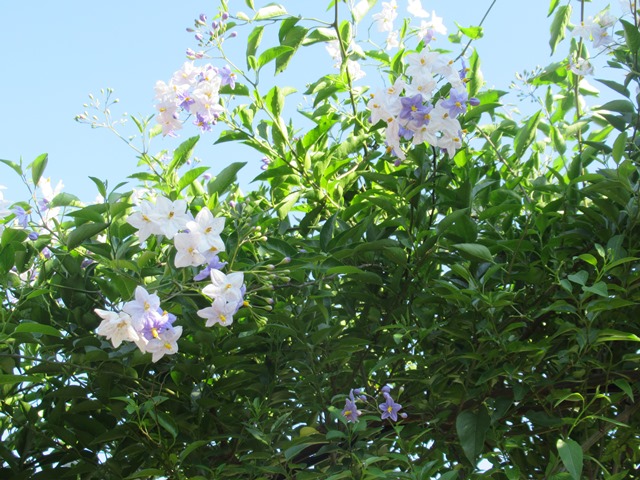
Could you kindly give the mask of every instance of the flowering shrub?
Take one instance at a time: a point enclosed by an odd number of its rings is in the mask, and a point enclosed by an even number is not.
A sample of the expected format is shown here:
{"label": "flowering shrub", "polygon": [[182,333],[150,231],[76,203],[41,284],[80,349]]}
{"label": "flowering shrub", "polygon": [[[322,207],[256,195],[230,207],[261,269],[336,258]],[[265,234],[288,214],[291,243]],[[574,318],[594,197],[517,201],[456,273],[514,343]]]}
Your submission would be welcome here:
{"label": "flowering shrub", "polygon": [[[518,77],[541,108],[518,119],[500,104],[506,92],[484,88],[479,55],[471,46],[482,38],[482,25],[458,26],[445,53],[445,22],[419,0],[330,2],[325,19],[308,19],[288,12],[284,6],[245,0],[245,11],[231,11],[223,0],[217,13],[199,15],[190,29],[197,43],[186,51],[187,60],[168,82],[157,82],[155,118],[134,119],[142,146],[135,146],[141,168],[128,177],[137,184],[112,187],[93,177],[99,199],[87,205],[45,177],[47,154],[28,164],[3,160],[29,189],[31,199],[16,202],[0,193],[0,223],[2,443],[2,478],[239,478],[272,479],[634,478],[640,465],[637,397],[640,393],[638,300],[638,104],[640,29],[636,1],[625,2],[619,17],[611,8],[587,15],[593,4],[550,2],[552,51],[567,44],[566,59]],[[255,190],[245,194],[235,184],[242,161],[216,168],[193,160],[193,151],[204,141],[240,142],[262,159]],[[291,106],[296,90],[265,78],[294,67],[301,51],[327,56],[330,71],[317,79],[305,78],[304,100],[296,112]],[[174,152],[151,153],[148,141],[159,136],[186,136]],[[229,58],[223,43],[240,32],[247,41],[245,59]],[[617,98],[602,103],[587,74],[612,75],[596,81]],[[86,112],[76,120],[119,132],[108,114],[104,122]],[[600,71],[588,48],[607,58],[610,70]],[[91,108],[115,104],[108,89],[104,103],[92,98]],[[412,18],[400,21],[404,8]]]}

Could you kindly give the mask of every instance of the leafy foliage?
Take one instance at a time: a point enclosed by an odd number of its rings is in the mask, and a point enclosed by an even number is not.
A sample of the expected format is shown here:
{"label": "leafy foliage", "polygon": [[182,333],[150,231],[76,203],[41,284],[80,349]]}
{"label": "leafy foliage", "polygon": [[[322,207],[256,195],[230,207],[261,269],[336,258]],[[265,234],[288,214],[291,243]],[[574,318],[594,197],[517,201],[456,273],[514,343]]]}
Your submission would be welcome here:
{"label": "leafy foliage", "polygon": [[[639,478],[640,325],[638,321],[640,249],[637,99],[628,93],[638,82],[638,17],[622,21],[608,64],[623,77],[599,81],[624,97],[587,109],[584,97],[595,92],[568,59],[527,78],[542,107],[518,123],[500,107],[504,92],[483,89],[477,53],[472,52],[468,85],[479,102],[459,117],[466,141],[454,152],[424,142],[408,146],[402,162],[385,145],[385,128],[369,122],[367,88],[356,86],[347,62],[367,57],[380,63],[389,83],[406,78],[406,57],[427,47],[405,23],[396,56],[351,46],[356,25],[375,3],[369,0],[355,13],[333,0],[326,22],[302,19],[275,4],[258,7],[246,0],[250,12],[229,18],[224,0],[217,19],[230,21],[202,45],[220,47],[227,28],[250,28],[243,77],[224,99],[223,130],[216,142],[241,142],[266,156],[259,187],[244,196],[234,182],[244,163],[231,163],[213,178],[203,176],[208,167],[189,165],[200,136],[187,139],[167,162],[143,149],[138,160],[146,168],[132,175],[144,188],[173,200],[184,199],[193,215],[206,208],[226,221],[223,237],[228,270],[245,272],[248,305],[240,309],[231,328],[207,328],[196,312],[208,305],[194,267],[174,268],[175,248],[168,239],[155,234],[142,244],[127,219],[136,208],[138,191],[121,191],[93,178],[105,201],[87,206],[60,192],[46,202],[19,202],[30,215],[28,227],[20,226],[17,212],[6,216],[0,243],[1,318],[0,373],[3,478],[239,478],[268,479]],[[158,296],[183,330],[178,353],[154,363],[131,342],[116,348],[94,333],[100,321],[94,309],[120,310],[140,284]],[[260,75],[271,62],[282,73],[304,50],[336,39],[341,61],[338,72],[326,75],[306,87],[311,106],[300,111],[310,126],[301,131],[285,118],[293,88],[261,84]],[[551,48],[560,46],[571,17],[571,7],[552,0]],[[3,160],[31,188],[40,187],[48,157],[41,154],[29,167]],[[388,384],[403,409],[397,422],[380,416],[381,388]],[[341,410],[350,390],[363,388],[358,421],[351,422]],[[588,58],[583,40],[571,42],[569,58]],[[159,133],[142,120],[135,121],[147,140]],[[482,25],[460,29],[471,40],[482,37]],[[279,44],[265,48],[261,42],[271,29]]]}

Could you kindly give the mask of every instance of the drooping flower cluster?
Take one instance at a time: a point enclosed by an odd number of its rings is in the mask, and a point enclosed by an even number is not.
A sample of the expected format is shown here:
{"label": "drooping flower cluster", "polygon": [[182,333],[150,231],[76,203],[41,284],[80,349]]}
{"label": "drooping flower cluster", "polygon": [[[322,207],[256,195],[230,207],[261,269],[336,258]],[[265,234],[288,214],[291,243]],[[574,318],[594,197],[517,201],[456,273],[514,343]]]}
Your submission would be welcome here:
{"label": "drooping flower cluster", "polygon": [[[386,385],[381,388],[380,392],[384,398],[384,402],[378,405],[381,415],[381,420],[390,419],[397,422],[398,418],[408,418],[405,413],[398,413],[403,408],[400,404],[395,402],[390,393],[392,386]],[[362,414],[362,412],[358,407],[357,402],[367,402],[367,396],[362,388],[358,388],[351,390],[345,402],[345,405],[341,413],[350,422],[357,422]]]}
{"label": "drooping flower cluster", "polygon": [[182,333],[182,326],[172,326],[176,318],[174,315],[162,310],[159,297],[155,294],[149,294],[145,288],[138,286],[135,291],[135,299],[124,304],[122,311],[117,312],[95,309],[96,314],[103,319],[95,332],[109,339],[116,349],[124,341],[133,341],[143,353],[148,352],[152,354],[152,361],[156,362],[165,355],[175,354],[178,350],[177,341]]}
{"label": "drooping flower cluster", "polygon": [[[426,143],[444,150],[451,157],[462,146],[462,131],[458,116],[466,113],[468,104],[475,105],[480,103],[474,98],[469,99],[465,84],[466,68],[459,71],[454,67],[453,62],[440,53],[426,50],[408,54],[405,59],[407,65],[406,72],[408,80],[399,79],[390,87],[372,94],[368,106],[371,113],[370,121],[375,124],[382,120],[386,123],[386,140],[389,153],[397,157],[397,163],[407,157],[401,145],[410,141],[412,145]],[[450,85],[449,98],[441,97],[434,100],[435,93],[441,88],[440,80],[446,81]]]}
{"label": "drooping flower cluster", "polygon": [[192,62],[185,62],[180,70],[176,71],[168,83],[158,81],[155,87],[157,118],[158,123],[162,126],[162,135],[172,135],[176,131],[182,128],[183,123],[180,116],[183,111],[189,118],[193,118],[193,123],[203,131],[209,131],[224,110],[220,104],[219,91],[221,87],[228,84],[231,88],[235,88],[235,75],[228,66],[219,69],[209,64],[202,67],[197,66]]}

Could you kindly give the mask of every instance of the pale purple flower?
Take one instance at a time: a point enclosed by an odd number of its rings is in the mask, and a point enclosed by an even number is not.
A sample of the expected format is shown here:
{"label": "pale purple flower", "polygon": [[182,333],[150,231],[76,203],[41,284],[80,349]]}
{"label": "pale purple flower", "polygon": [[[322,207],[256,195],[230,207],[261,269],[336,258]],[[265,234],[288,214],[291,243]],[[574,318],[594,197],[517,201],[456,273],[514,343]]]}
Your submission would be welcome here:
{"label": "pale purple flower", "polygon": [[355,402],[355,401],[350,398],[346,398],[345,406],[342,411],[343,416],[345,416],[348,421],[353,422],[357,422],[358,418],[361,414],[361,411],[359,411]]}
{"label": "pale purple flower", "polygon": [[32,241],[33,241],[37,240],[39,236],[37,232],[30,232],[28,235],[28,239]]}
{"label": "pale purple flower", "polygon": [[226,266],[228,262],[221,262],[218,256],[214,255],[210,260],[207,266],[197,274],[194,278],[195,281],[201,281],[206,279],[210,277],[211,271],[213,269],[220,270]]}
{"label": "pale purple flower", "polygon": [[236,75],[231,69],[228,65],[223,66],[218,72],[221,78],[221,85],[229,85],[233,90],[235,87]]}
{"label": "pale purple flower", "polygon": [[24,228],[28,228],[29,214],[30,212],[26,211],[23,207],[19,206],[15,206],[13,210],[17,223]]}
{"label": "pale purple flower", "polygon": [[176,316],[160,309],[153,311],[148,311],[142,316],[142,320],[138,331],[145,339],[150,340],[159,338],[162,333],[169,329],[173,328],[172,323],[176,320]]}
{"label": "pale purple flower", "polygon": [[402,107],[399,113],[399,118],[403,119],[407,119],[411,117],[413,113],[423,108],[422,98],[422,94],[417,94],[410,97],[401,97],[400,100]]}
{"label": "pale purple flower", "polygon": [[383,420],[389,418],[394,421],[397,421],[398,417],[398,413],[402,406],[394,401],[388,393],[384,392],[385,402],[379,405],[379,409],[380,409],[382,413],[381,418]]}
{"label": "pale purple flower", "polygon": [[441,102],[441,105],[449,111],[449,115],[455,117],[466,112],[466,104],[468,100],[468,94],[466,90],[461,90],[451,89],[449,98]]}

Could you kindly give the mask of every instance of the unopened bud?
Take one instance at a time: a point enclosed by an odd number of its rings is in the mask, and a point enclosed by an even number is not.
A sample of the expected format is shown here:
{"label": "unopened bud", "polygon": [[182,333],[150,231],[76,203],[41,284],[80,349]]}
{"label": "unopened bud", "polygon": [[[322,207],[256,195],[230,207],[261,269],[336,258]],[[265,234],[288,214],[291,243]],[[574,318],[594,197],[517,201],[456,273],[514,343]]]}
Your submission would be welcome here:
{"label": "unopened bud", "polygon": [[234,38],[237,37],[237,32],[233,31],[234,32],[231,32],[229,36],[230,38]]}
{"label": "unopened bud", "polygon": [[227,12],[223,12],[221,16],[222,20],[227,20],[229,18],[229,14]]}
{"label": "unopened bud", "polygon": [[266,265],[267,270],[274,270],[275,268],[275,266],[271,264],[267,264],[269,265]]}
{"label": "unopened bud", "polygon": [[283,258],[282,263],[290,263],[291,259],[291,258],[287,256],[288,257],[284,257],[284,260]]}

